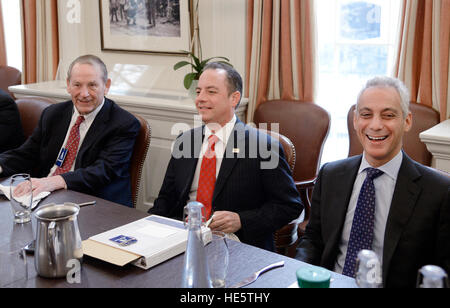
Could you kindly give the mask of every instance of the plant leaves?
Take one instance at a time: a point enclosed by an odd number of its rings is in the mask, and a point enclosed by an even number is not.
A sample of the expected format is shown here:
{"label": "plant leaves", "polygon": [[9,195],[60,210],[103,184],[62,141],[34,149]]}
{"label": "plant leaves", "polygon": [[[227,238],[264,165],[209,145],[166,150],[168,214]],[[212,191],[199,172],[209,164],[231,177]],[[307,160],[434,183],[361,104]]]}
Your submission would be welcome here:
{"label": "plant leaves", "polygon": [[177,63],[176,63],[173,68],[174,70],[178,70],[178,69],[187,65],[193,65],[190,62],[186,61],[181,61]]}
{"label": "plant leaves", "polygon": [[203,68],[203,66],[198,58],[194,56],[192,56],[192,58],[194,61],[195,65],[193,65],[198,72],[202,72],[201,71]]}
{"label": "plant leaves", "polygon": [[184,86],[188,91],[189,89],[192,84],[193,80],[195,80],[197,75],[197,73],[190,73],[186,75],[184,79]]}

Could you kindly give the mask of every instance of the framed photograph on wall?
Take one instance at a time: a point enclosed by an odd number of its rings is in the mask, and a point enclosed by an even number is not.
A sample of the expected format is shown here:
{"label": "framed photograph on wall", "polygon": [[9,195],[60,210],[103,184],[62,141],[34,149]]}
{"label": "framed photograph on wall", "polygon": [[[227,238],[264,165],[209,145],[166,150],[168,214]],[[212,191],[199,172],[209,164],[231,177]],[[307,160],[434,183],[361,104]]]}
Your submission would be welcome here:
{"label": "framed photograph on wall", "polygon": [[101,32],[102,50],[109,51],[138,52],[172,54],[183,54],[182,50],[190,50],[192,17],[191,12],[191,1],[181,0],[99,0]]}

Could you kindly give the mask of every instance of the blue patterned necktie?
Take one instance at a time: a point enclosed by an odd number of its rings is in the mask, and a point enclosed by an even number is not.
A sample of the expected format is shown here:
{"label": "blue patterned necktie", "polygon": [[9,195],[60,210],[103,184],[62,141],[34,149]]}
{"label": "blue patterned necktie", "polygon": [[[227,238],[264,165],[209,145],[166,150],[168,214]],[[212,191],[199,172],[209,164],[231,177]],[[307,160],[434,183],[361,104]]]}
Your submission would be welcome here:
{"label": "blue patterned necktie", "polygon": [[345,276],[355,277],[356,265],[356,260],[358,252],[363,249],[372,249],[373,238],[374,234],[375,195],[375,189],[373,180],[383,174],[383,171],[372,168],[366,168],[365,170],[367,173],[366,178],[361,188],[356,207],[352,224],[345,262],[343,272]]}

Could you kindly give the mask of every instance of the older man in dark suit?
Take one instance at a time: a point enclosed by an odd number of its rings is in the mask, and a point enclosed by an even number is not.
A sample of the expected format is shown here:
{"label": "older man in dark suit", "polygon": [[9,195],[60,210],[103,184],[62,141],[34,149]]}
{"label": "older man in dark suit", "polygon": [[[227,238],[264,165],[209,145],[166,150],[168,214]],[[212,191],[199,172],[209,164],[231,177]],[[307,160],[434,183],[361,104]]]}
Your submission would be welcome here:
{"label": "older man in dark suit", "polygon": [[8,176],[15,173],[28,172],[32,174],[33,195],[36,195],[43,191],[52,191],[65,188],[90,194],[129,206],[132,206],[130,176],[129,172],[130,160],[136,137],[140,127],[138,120],[132,115],[104,96],[108,93],[111,83],[107,76],[106,65],[96,56],[88,55],[77,58],[70,66],[67,81],[67,89],[73,100],[50,106],[44,110],[37,128],[27,141],[17,149],[3,153],[0,157],[0,177]]}
{"label": "older man in dark suit", "polygon": [[197,89],[196,107],[205,125],[185,133],[177,138],[161,190],[150,213],[181,219],[183,215],[183,209],[187,202],[196,200],[202,203],[206,209],[205,213],[206,219],[213,217],[209,228],[227,233],[235,233],[243,242],[270,250],[274,248],[272,233],[299,216],[303,207],[293,181],[289,167],[285,159],[283,150],[279,143],[255,129],[245,125],[236,118],[234,111],[240,101],[242,88],[242,80],[238,73],[229,65],[211,62],[205,69],[200,78]]}
{"label": "older man in dark suit", "polygon": [[9,94],[4,91],[0,89],[0,153],[4,152],[8,150],[17,148],[24,142],[25,138],[23,132],[20,116],[17,106],[13,98]]}
{"label": "older man in dark suit", "polygon": [[298,248],[297,258],[303,261],[322,266],[349,276],[355,277],[355,255],[362,249],[374,250],[380,258],[382,269],[382,282],[385,287],[414,287],[418,271],[423,265],[432,264],[443,267],[446,271],[450,271],[450,179],[410,159],[402,150],[402,136],[412,126],[412,116],[409,110],[409,97],[407,88],[397,79],[385,77],[377,77],[369,81],[359,95],[354,118],[354,126],[364,151],[362,155],[326,164],[322,168],[313,192],[310,221],[305,234],[301,239]]}

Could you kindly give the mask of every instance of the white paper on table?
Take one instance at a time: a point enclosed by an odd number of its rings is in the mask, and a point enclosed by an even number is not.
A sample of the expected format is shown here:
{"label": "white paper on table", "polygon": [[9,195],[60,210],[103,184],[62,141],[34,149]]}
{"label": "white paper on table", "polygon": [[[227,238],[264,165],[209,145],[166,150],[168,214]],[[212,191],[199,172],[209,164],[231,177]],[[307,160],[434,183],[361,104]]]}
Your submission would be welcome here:
{"label": "white paper on table", "polygon": [[136,231],[136,232],[152,237],[161,238],[165,238],[176,233],[177,231],[170,228],[163,227],[155,225],[149,225],[145,227]]}
{"label": "white paper on table", "polygon": [[[41,193],[34,197],[33,198],[31,209],[34,209],[42,199],[50,195],[50,192],[41,192]],[[10,201],[10,186],[1,185],[0,183],[0,192],[2,192]],[[18,201],[22,203],[21,200],[25,200],[27,198],[25,197],[26,196],[17,198]]]}

